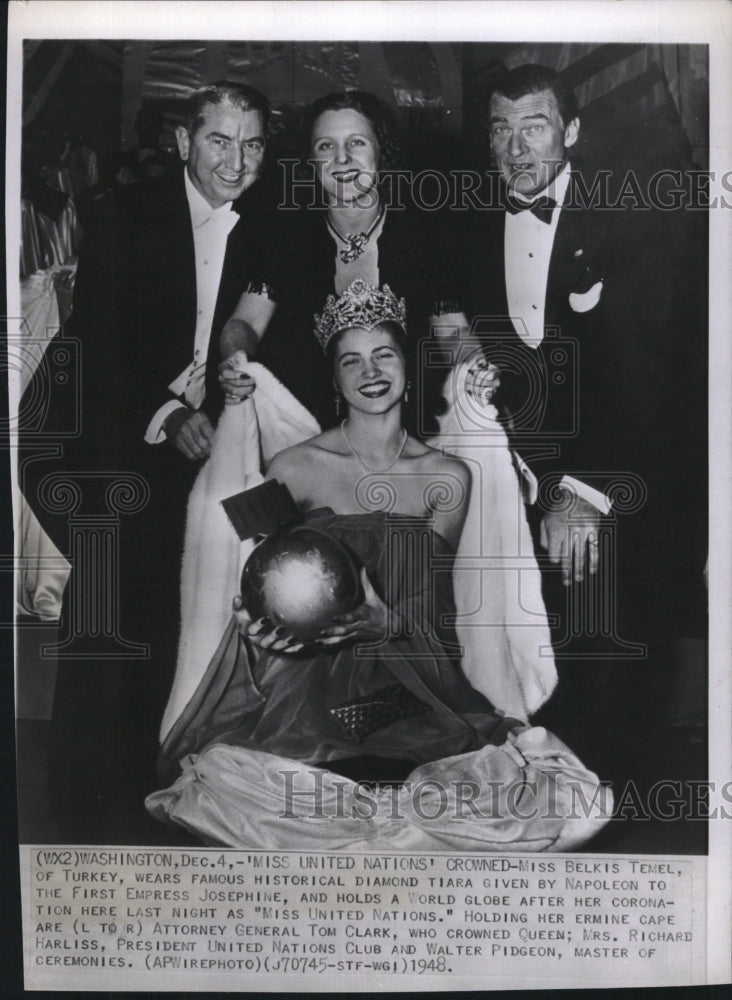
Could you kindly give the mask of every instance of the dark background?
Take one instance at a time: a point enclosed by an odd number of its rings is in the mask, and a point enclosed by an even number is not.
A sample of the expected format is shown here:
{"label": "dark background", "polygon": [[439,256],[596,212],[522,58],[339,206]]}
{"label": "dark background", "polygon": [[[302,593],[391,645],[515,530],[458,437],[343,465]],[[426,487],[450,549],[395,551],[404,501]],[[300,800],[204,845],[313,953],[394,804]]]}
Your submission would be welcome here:
{"label": "dark background", "polygon": [[[24,54],[23,127],[24,174],[51,158],[65,134],[84,140],[97,152],[101,189],[112,184],[121,153],[135,143],[133,120],[143,102],[164,112],[168,144],[186,93],[207,80],[228,77],[253,84],[268,94],[275,106],[270,158],[301,155],[298,129],[303,106],[331,90],[355,87],[371,91],[394,106],[405,138],[411,167],[485,167],[489,156],[480,114],[486,89],[503,68],[535,60],[562,70],[575,87],[584,110],[579,151],[604,162],[648,146],[676,163],[705,169],[708,165],[708,68],[706,46],[465,43],[237,43],[65,41],[26,41]],[[64,822],[45,814],[44,756],[47,751],[45,734],[53,719],[53,694],[50,690],[50,717],[21,718],[17,729],[21,799],[21,842],[61,842],[156,843],[167,834],[161,829],[145,841],[145,825],[89,827],[84,816],[64,832]],[[3,945],[8,950],[0,966],[3,996],[22,996],[19,955],[20,942],[14,792],[12,779],[4,790],[3,843],[4,848]],[[657,852],[702,853],[706,842],[700,824],[675,825],[670,844],[659,829],[652,838],[617,838],[611,830],[606,850]],[[55,663],[38,663],[38,648],[53,629],[22,620],[17,631],[23,645],[17,663],[19,689],[32,674],[36,682],[53,686]],[[702,728],[683,732],[681,755],[671,766],[675,777],[706,774],[706,751]],[[721,995],[716,988],[653,991],[658,998]],[[2,700],[7,712],[15,697],[10,670],[4,670]],[[653,769],[668,777],[673,748],[663,747]],[[12,659],[12,629],[1,628],[5,665]],[[5,759],[12,757],[12,725],[9,718],[3,731]],[[594,991],[569,991],[568,996],[596,996]],[[9,600],[9,573],[0,574]],[[609,1000],[627,991],[602,990]],[[604,848],[595,840],[590,849]],[[93,214],[93,199],[85,208]]]}
{"label": "dark background", "polygon": [[[687,169],[704,169],[708,164],[708,52],[703,45],[477,43],[159,42],[36,40],[24,42],[23,133],[17,157],[27,198],[48,197],[48,185],[39,179],[68,142],[93,149],[99,166],[96,185],[75,195],[82,226],[92,223],[127,151],[135,144],[134,118],[143,106],[163,113],[162,149],[172,149],[186,96],[203,82],[227,77],[254,85],[270,97],[274,110],[268,159],[273,173],[278,158],[302,156],[302,113],[312,100],[334,90],[356,87],[373,92],[393,106],[404,140],[407,163],[412,169],[485,169],[490,161],[482,115],[487,91],[502,70],[534,60],[555,68],[574,86],[583,113],[578,151],[588,163],[608,168],[637,165],[637,160]],[[81,796],[82,808],[70,808],[56,798],[48,764],[58,745],[56,729],[70,709],[55,698],[55,680],[64,665],[40,650],[58,639],[56,628],[25,615],[18,620],[17,687],[21,838],[23,842],[171,843],[177,836],[149,819],[141,807],[145,791],[132,775],[98,782]],[[589,766],[621,788],[629,776],[640,780],[641,792],[659,778],[703,779],[707,774],[705,712],[705,638],[697,633],[679,664],[658,663],[634,676],[633,665],[620,668],[594,688],[599,718],[605,706],[597,699],[621,681],[635,696],[621,716],[603,720],[606,739],[601,751],[593,741],[596,724],[583,717],[557,731]],[[588,846],[590,850],[702,853],[707,849],[705,823],[693,820],[670,823],[613,823]],[[95,755],[75,747],[80,787]],[[698,457],[700,481],[706,480],[705,431],[700,426]],[[79,721],[78,744],[83,747],[83,718]],[[700,357],[706,358],[706,343],[699,343]]]}

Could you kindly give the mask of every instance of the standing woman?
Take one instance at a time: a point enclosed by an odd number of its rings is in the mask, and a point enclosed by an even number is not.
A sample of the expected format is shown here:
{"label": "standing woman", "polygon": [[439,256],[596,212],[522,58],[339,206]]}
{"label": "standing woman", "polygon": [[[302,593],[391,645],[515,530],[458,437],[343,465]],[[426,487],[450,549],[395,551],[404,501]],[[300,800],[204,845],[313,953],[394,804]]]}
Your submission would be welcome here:
{"label": "standing woman", "polygon": [[[308,117],[308,161],[314,169],[314,183],[299,180],[296,192],[304,203],[297,211],[281,208],[271,237],[268,270],[273,282],[258,295],[245,292],[228,327],[229,335],[256,310],[255,328],[262,329],[262,310],[270,312],[268,327],[256,355],[317,418],[323,427],[332,426],[339,417],[333,404],[332,377],[310,334],[313,318],[329,294],[339,295],[357,278],[373,286],[387,285],[408,304],[410,350],[415,354],[436,320],[445,328],[466,325],[456,297],[455,254],[449,253],[444,221],[435,212],[422,210],[409,199],[409,184],[397,184],[393,172],[400,166],[398,138],[391,110],[369,92],[351,91],[327,95],[314,103]],[[424,365],[417,365],[418,378],[422,376]]]}

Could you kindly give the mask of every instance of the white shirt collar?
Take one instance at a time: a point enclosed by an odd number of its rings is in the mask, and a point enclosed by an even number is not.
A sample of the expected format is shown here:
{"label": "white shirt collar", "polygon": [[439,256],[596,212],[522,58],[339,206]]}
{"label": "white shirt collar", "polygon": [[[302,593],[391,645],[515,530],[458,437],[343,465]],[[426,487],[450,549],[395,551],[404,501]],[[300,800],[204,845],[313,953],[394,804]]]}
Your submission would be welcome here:
{"label": "white shirt collar", "polygon": [[562,169],[544,189],[533,194],[529,199],[516,192],[512,194],[516,201],[524,202],[530,204],[542,197],[547,196],[551,198],[559,205],[563,205],[569,184],[571,169],[571,165],[569,160]]}
{"label": "white shirt collar", "polygon": [[232,202],[227,202],[218,208],[214,209],[201,194],[194,185],[189,176],[187,168],[184,168],[185,187],[193,228],[197,229],[214,217],[228,216],[232,211]]}

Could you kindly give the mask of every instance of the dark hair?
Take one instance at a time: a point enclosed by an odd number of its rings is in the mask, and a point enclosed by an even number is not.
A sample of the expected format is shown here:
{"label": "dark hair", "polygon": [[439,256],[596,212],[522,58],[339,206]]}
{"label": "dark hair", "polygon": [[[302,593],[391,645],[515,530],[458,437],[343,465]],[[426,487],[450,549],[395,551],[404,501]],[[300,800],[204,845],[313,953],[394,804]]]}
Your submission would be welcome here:
{"label": "dark hair", "polygon": [[356,111],[368,120],[379,144],[379,171],[387,171],[397,169],[401,164],[401,150],[394,115],[390,107],[373,95],[363,91],[354,90],[332,93],[315,101],[309,110],[307,118],[307,139],[309,156],[312,132],[316,121],[324,112],[350,109]]}
{"label": "dark hair", "polygon": [[535,94],[547,89],[555,95],[563,127],[579,115],[577,102],[573,89],[562,80],[561,76],[557,71],[539,64],[525,64],[505,72],[495,83],[488,96],[488,111],[492,96],[498,94],[510,100],[516,100],[529,94]]}
{"label": "dark hair", "polygon": [[219,81],[204,86],[193,92],[188,99],[185,114],[185,126],[191,137],[203,123],[205,108],[210,105],[214,106],[227,104],[241,111],[257,111],[262,115],[264,132],[267,131],[270,114],[270,106],[266,97],[253,87],[229,81]]}

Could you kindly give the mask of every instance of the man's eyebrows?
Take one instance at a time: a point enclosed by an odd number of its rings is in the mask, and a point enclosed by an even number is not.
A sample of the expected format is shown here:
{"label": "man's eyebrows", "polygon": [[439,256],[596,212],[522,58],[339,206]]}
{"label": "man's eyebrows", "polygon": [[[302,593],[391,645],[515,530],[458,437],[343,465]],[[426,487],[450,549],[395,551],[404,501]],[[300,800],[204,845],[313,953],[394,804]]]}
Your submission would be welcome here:
{"label": "man's eyebrows", "polygon": [[[224,139],[228,141],[233,141],[235,137],[231,134],[218,131],[214,131],[207,133],[207,138],[215,138]],[[242,142],[259,142],[263,143],[265,140],[264,136],[259,135],[243,138]]]}
{"label": "man's eyebrows", "polygon": [[[528,121],[538,119],[546,121],[551,121],[550,116],[543,112],[535,112],[537,113],[522,115],[521,117],[521,121]],[[508,117],[494,114],[490,116],[490,123],[504,123],[508,121]]]}

